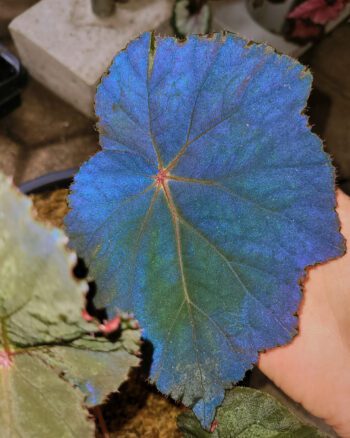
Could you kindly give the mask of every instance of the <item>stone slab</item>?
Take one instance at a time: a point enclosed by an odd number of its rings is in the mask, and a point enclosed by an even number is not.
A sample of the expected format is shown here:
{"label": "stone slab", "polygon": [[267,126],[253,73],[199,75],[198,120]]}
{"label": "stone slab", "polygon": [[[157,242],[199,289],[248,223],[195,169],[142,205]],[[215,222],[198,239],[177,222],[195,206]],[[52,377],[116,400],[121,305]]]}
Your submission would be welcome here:
{"label": "stone slab", "polygon": [[89,117],[93,117],[93,101],[96,87],[102,75],[107,69],[115,55],[126,46],[129,41],[143,32],[155,28],[170,17],[172,0],[132,0],[124,5],[118,4],[115,17],[104,24],[99,20],[93,22],[87,8],[92,7],[89,0],[42,0],[10,23],[10,31],[22,61],[32,76]]}
{"label": "stone slab", "polygon": [[93,124],[91,120],[85,117],[65,102],[58,98],[40,84],[31,78],[22,93],[22,105],[12,113],[0,120],[0,131],[6,130],[10,136],[28,147],[36,147],[41,145],[59,141],[63,141],[78,134],[86,135],[93,132]]}
{"label": "stone slab", "polygon": [[87,135],[89,136],[79,136],[63,142],[59,142],[37,149],[31,150],[25,164],[23,171],[17,178],[20,183],[25,182],[50,172],[58,171],[76,167],[80,167],[82,163],[88,159],[99,150],[98,142],[95,136]]}

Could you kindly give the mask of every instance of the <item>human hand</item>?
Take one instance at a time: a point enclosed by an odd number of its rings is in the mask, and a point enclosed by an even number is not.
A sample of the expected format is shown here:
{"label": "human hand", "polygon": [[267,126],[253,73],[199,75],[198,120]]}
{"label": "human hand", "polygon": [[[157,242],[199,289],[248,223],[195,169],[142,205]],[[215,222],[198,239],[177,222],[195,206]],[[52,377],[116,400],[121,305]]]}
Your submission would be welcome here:
{"label": "human hand", "polygon": [[[269,378],[287,394],[314,415],[323,418],[342,437],[350,437],[350,248],[345,256],[318,266],[311,268],[304,286],[304,297],[299,312],[299,333],[290,344],[270,350],[260,355],[258,366]],[[338,205],[337,209],[341,224],[342,233],[350,244],[350,198],[339,190],[337,194]]]}

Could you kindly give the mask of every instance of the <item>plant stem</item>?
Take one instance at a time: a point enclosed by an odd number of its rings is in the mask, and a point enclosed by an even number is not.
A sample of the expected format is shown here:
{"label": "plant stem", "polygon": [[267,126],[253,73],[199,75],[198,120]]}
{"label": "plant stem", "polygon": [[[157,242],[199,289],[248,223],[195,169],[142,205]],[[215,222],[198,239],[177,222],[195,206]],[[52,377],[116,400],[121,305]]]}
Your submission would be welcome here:
{"label": "plant stem", "polygon": [[102,18],[110,16],[114,13],[115,9],[115,0],[91,0],[92,8],[94,14]]}
{"label": "plant stem", "polygon": [[7,330],[5,319],[1,319],[0,323],[1,333],[0,338],[1,336],[1,342],[3,345],[4,351],[8,354],[10,354],[10,348],[8,339]]}
{"label": "plant stem", "polygon": [[107,428],[100,406],[97,406],[93,408],[93,409],[97,418],[102,434],[104,438],[110,438]]}
{"label": "plant stem", "polygon": [[208,0],[189,0],[189,6],[188,8],[191,15],[194,14],[198,13],[207,1]]}

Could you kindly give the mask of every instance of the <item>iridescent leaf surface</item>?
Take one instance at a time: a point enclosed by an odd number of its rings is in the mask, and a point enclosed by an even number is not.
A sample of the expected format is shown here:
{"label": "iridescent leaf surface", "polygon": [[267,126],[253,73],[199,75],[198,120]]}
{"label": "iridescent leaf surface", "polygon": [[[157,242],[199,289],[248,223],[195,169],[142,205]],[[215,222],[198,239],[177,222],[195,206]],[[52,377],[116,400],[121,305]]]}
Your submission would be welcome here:
{"label": "iridescent leaf surface", "polygon": [[151,378],[161,391],[192,407],[204,426],[209,428],[217,406],[223,401],[224,389],[241,379],[258,357],[258,351],[288,342],[296,333],[297,319],[295,315],[300,301],[300,282],[307,266],[342,255],[344,247],[335,210],[334,177],[329,157],[324,153],[320,139],[310,132],[306,118],[302,113],[311,87],[312,75],[294,59],[274,53],[268,46],[251,44],[232,34],[216,34],[209,38],[193,36],[184,42],[145,33],[117,56],[97,91],[96,110],[99,120],[100,139],[103,150],[83,165],[75,179],[70,198],[71,211],[66,222],[74,246],[87,263],[98,287],[95,305],[105,307],[112,318],[118,308],[134,312],[147,338],[154,344]]}
{"label": "iridescent leaf surface", "polygon": [[313,427],[302,422],[284,406],[270,395],[264,392],[250,388],[242,387],[237,387],[226,394],[223,404],[217,411],[215,421],[212,426],[212,434],[202,429],[200,423],[192,413],[187,413],[181,414],[178,418],[178,425],[182,433],[184,438],[232,438],[236,437],[245,438],[321,438],[326,436]]}
{"label": "iridescent leaf surface", "polygon": [[84,321],[81,315],[84,304],[87,285],[85,281],[77,281],[71,273],[77,257],[65,247],[67,239],[63,233],[57,229],[47,227],[35,221],[32,216],[30,200],[13,188],[10,181],[0,173],[0,392],[0,437],[7,437],[95,437],[94,424],[86,408],[103,402],[109,393],[116,390],[126,378],[130,367],[138,365],[139,360],[135,355],[139,348],[139,330],[124,329],[116,343],[101,337],[94,337],[99,328],[95,324]]}

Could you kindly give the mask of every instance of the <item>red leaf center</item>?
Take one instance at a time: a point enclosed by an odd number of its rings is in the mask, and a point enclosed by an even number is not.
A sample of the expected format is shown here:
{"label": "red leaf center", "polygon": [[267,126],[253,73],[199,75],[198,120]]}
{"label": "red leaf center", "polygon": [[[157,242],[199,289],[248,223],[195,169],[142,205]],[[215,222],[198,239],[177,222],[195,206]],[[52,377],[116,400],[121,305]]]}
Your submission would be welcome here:
{"label": "red leaf center", "polygon": [[160,169],[155,177],[155,179],[157,186],[164,186],[164,183],[165,181],[168,177],[168,171],[165,170],[167,169]]}

